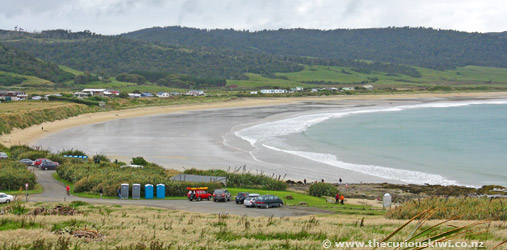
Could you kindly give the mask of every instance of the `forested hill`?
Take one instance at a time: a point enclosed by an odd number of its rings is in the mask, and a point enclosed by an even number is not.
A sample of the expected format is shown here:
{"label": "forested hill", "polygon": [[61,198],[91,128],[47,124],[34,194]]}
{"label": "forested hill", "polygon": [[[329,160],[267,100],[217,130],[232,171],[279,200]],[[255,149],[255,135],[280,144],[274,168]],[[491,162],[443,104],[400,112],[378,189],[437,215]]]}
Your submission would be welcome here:
{"label": "forested hill", "polygon": [[34,76],[54,82],[58,83],[73,79],[74,75],[70,73],[66,72],[62,70],[55,64],[42,61],[38,59],[33,55],[13,48],[9,48],[1,44],[0,45],[0,71],[15,73],[17,74]]}
{"label": "forested hill", "polygon": [[470,33],[447,30],[437,30],[429,28],[394,28],[335,30],[282,29],[270,31],[260,31],[254,32],[225,29],[208,30],[191,28],[175,27],[154,27],[124,34],[122,36],[135,39],[191,47],[198,47],[225,48],[244,52],[263,53],[288,56],[316,57],[329,59],[352,60],[360,59],[399,64],[415,65],[428,68],[439,69],[450,69],[459,66],[472,65],[502,67],[507,67],[507,40],[501,34],[492,34]]}
{"label": "forested hill", "polygon": [[4,36],[3,44],[31,53],[44,60],[53,62],[84,71],[94,72],[103,75],[113,75],[126,72],[142,71],[186,74],[202,78],[243,79],[243,74],[247,72],[263,74],[272,74],[276,72],[292,72],[304,69],[298,62],[282,56],[275,55],[247,53],[233,50],[200,48],[183,48],[175,46],[160,46],[149,43],[116,36],[99,36],[77,37],[66,31],[58,32],[45,32],[44,35],[22,34],[14,40]]}

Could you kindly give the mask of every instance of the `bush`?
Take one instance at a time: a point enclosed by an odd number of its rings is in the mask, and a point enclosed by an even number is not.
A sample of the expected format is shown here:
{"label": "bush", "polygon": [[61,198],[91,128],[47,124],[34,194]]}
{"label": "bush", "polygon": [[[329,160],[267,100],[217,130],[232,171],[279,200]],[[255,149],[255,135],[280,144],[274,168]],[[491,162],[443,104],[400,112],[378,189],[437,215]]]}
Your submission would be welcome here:
{"label": "bush", "polygon": [[0,164],[0,190],[15,190],[24,189],[25,183],[29,183],[29,189],[33,189],[36,183],[36,179],[35,174],[27,170],[26,166],[23,164],[15,162],[8,162]]}
{"label": "bush", "polygon": [[96,159],[100,161],[101,162],[110,162],[110,160],[107,156],[100,154],[96,154],[98,155],[93,156],[93,159]]}
{"label": "bush", "polygon": [[19,155],[25,152],[35,151],[34,150],[28,146],[24,145],[18,145],[16,146],[11,146],[9,152],[10,150],[11,156],[12,158],[21,159],[23,158],[18,158]]}
{"label": "bush", "polygon": [[[161,183],[166,185],[166,196],[184,196],[189,191],[185,188],[192,186],[207,186],[212,193],[215,189],[224,187],[221,183],[195,183],[174,181],[170,181],[165,169],[157,165],[149,163],[143,168],[121,168],[114,164],[105,162],[98,165],[88,162],[84,162],[80,164],[67,164],[60,166],[57,170],[58,175],[63,179],[74,183],[74,192],[88,192],[98,194],[101,188],[105,196],[116,196],[118,189],[122,183],[127,183],[132,184],[136,183],[141,185],[150,184],[156,185]],[[141,188],[141,196],[144,196],[144,188]]]}
{"label": "bush", "polygon": [[132,158],[131,164],[136,165],[140,165],[145,166],[149,163],[142,157],[136,157]]}
{"label": "bush", "polygon": [[60,164],[67,160],[66,158],[61,155],[57,154],[50,154],[46,157],[50,160],[54,162],[60,163]]}
{"label": "bush", "polygon": [[273,178],[269,176],[261,175],[256,175],[249,173],[232,173],[222,170],[200,170],[192,168],[184,171],[185,174],[203,175],[216,176],[222,176],[227,178],[227,186],[232,187],[253,188],[269,190],[282,191],[287,188],[287,184],[280,180]]}
{"label": "bush", "polygon": [[48,151],[41,150],[39,151],[30,151],[24,152],[18,155],[17,159],[29,159],[33,160],[41,158],[47,158],[48,154]]}
{"label": "bush", "polygon": [[322,183],[315,183],[310,186],[309,190],[309,194],[313,196],[319,197],[324,196],[330,196],[335,197],[338,192],[337,188],[333,185],[328,183],[324,183],[320,182]]}
{"label": "bush", "polygon": [[84,152],[80,150],[71,149],[67,150],[63,150],[57,154],[64,156],[62,155],[71,155],[75,156],[73,155],[82,156],[87,156]]}

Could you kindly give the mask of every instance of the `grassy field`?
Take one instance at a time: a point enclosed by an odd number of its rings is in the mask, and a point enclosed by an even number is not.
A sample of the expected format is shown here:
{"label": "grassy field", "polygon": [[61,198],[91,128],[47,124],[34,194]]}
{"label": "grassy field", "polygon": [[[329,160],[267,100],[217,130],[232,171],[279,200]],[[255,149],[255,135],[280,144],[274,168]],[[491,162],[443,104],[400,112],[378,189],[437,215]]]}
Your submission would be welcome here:
{"label": "grassy field", "polygon": [[[78,210],[77,214],[65,216],[61,215],[43,215],[33,216],[8,214],[0,217],[0,248],[9,249],[18,249],[22,247],[29,249],[50,249],[49,244],[58,249],[322,249],[322,242],[327,239],[336,242],[354,241],[365,242],[372,240],[380,241],[407,221],[399,220],[388,220],[378,216],[365,218],[361,216],[353,215],[344,216],[328,215],[277,218],[273,217],[255,217],[194,213],[155,208],[131,206],[117,206],[92,205],[82,202],[62,203],[60,205],[71,206]],[[485,241],[485,247],[491,249],[507,237],[507,228],[503,223],[493,222],[488,225],[479,225],[473,228],[474,232],[488,230],[488,232],[469,236],[460,236],[452,240],[470,242]],[[417,226],[410,224],[394,236],[390,241],[404,241]],[[452,226],[440,225],[436,228],[440,232],[472,223],[467,221],[453,221]],[[57,203],[29,203],[25,205],[25,211],[40,207],[51,208],[55,207]],[[91,237],[76,237],[80,231],[92,232]],[[428,221],[424,228],[434,225],[442,221]],[[464,247],[460,249],[477,249]]]}
{"label": "grassy field", "polygon": [[[419,78],[403,75],[389,75],[384,72],[372,72],[368,74],[356,72],[348,67],[326,66],[306,66],[304,70],[299,72],[285,73],[278,73],[275,75],[285,79],[279,79],[269,78],[256,74],[247,74],[250,80],[227,80],[227,86],[236,85],[241,88],[278,87],[283,88],[300,86],[303,87],[330,87],[356,85],[361,82],[366,81],[378,88],[425,88],[440,85],[472,88],[482,86],[489,87],[495,89],[507,89],[507,69],[500,68],[473,66],[459,67],[454,70],[440,71],[417,67],[415,68],[423,75]],[[310,84],[307,82],[333,82],[336,84]],[[372,78],[377,78],[377,81],[373,82]]]}
{"label": "grassy field", "polygon": [[[24,190],[13,191],[11,190],[0,190],[0,193],[6,193],[11,195],[20,196],[24,196],[26,193],[26,191]],[[43,187],[39,184],[36,184],[34,189],[28,190],[27,194],[28,193],[30,195],[43,193],[44,191]]]}

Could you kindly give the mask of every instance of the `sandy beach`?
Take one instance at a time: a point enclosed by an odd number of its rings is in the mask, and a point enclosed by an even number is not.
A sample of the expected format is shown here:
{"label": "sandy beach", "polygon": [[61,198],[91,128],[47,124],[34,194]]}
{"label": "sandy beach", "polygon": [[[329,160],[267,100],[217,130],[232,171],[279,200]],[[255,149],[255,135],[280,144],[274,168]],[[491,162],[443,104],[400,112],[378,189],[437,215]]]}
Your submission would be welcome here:
{"label": "sandy beach", "polygon": [[53,151],[72,148],[82,150],[91,155],[98,153],[107,155],[111,158],[127,162],[132,157],[141,156],[164,167],[181,170],[193,167],[205,169],[217,168],[224,169],[233,169],[245,166],[244,170],[252,172],[284,177],[287,179],[315,181],[323,179],[336,183],[340,177],[349,183],[372,182],[397,182],[394,181],[335,167],[301,158],[282,154],[266,148],[255,148],[246,141],[236,136],[234,132],[246,127],[298,115],[311,114],[317,111],[332,110],[370,106],[408,105],[435,101],[507,98],[507,93],[487,93],[431,94],[423,93],[418,94],[386,95],[367,95],[290,98],[242,98],[226,102],[180,106],[149,107],[126,110],[86,114],[64,120],[46,123],[25,129],[18,129],[7,135],[3,135],[0,140],[5,145],[21,144],[38,145]]}
{"label": "sandy beach", "polygon": [[[420,93],[402,94],[380,95],[329,96],[309,97],[281,98],[239,98],[231,101],[202,104],[163,106],[147,107],[85,114],[63,120],[48,122],[22,129],[14,129],[10,134],[4,134],[0,136],[0,143],[6,146],[17,145],[29,145],[51,134],[56,133],[65,129],[78,126],[103,122],[111,120],[144,116],[158,114],[164,114],[189,111],[228,108],[233,108],[263,106],[286,104],[302,102],[317,101],[325,102],[327,101],[350,100],[375,100],[398,99],[442,98],[505,98],[507,93],[503,92],[495,92],[475,93]],[[45,130],[40,130],[42,126]]]}

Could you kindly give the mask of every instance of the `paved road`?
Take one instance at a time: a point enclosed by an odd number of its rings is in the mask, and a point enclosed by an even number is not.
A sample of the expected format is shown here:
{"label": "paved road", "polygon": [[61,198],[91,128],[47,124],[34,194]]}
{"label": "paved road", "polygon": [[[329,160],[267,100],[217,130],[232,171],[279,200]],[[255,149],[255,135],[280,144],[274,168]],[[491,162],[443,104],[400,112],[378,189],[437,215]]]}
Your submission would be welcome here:
{"label": "paved road", "polygon": [[54,179],[52,175],[55,171],[45,171],[38,169],[33,169],[37,177],[38,183],[42,185],[44,189],[44,193],[29,196],[29,201],[37,201],[58,202],[79,200],[95,204],[107,204],[130,205],[150,206],[155,207],[165,208],[173,210],[183,210],[195,212],[210,213],[225,213],[238,215],[257,216],[273,216],[277,217],[300,216],[321,213],[328,213],[329,211],[319,209],[302,207],[286,207],[265,209],[247,208],[242,205],[238,205],[234,202],[215,202],[211,201],[191,202],[187,200],[138,200],[100,199],[84,198],[72,196],[67,196],[64,184],[61,183]]}

